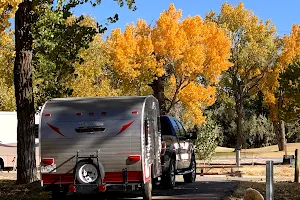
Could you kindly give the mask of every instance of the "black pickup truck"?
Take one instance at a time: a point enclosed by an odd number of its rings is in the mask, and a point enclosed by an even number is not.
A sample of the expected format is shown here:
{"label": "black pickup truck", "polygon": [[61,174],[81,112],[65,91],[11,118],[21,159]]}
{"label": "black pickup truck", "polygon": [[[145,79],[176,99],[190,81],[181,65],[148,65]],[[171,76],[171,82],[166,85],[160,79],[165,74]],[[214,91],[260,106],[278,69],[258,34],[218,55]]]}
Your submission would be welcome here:
{"label": "black pickup truck", "polygon": [[162,180],[162,184],[166,187],[172,189],[175,185],[175,175],[183,175],[184,181],[188,183],[194,182],[196,178],[196,164],[194,148],[192,140],[196,139],[196,136],[188,134],[181,123],[175,118],[170,116],[161,116],[160,119],[161,129],[162,145],[162,149],[161,160],[163,172]]}

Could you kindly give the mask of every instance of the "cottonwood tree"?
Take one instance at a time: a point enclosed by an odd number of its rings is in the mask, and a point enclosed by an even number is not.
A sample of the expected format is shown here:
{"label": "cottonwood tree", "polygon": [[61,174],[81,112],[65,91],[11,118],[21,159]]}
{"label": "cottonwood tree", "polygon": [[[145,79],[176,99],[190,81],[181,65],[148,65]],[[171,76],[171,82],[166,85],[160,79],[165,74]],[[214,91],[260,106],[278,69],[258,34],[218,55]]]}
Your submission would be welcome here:
{"label": "cottonwood tree", "polygon": [[227,70],[231,64],[228,60],[230,53],[230,41],[223,29],[218,27],[214,22],[204,22],[200,16],[188,17],[182,20],[182,10],[177,10],[172,3],[167,11],[163,11],[153,27],[140,18],[136,24],[127,25],[123,33],[118,29],[112,31],[107,41],[108,48],[107,52],[111,60],[110,66],[122,81],[122,83],[130,87],[134,86],[141,87],[150,86],[154,95],[159,101],[161,114],[167,114],[179,101],[188,111],[186,117],[198,124],[204,121],[202,113],[202,109],[214,102],[215,89],[214,84],[218,82],[218,79],[222,71]]}
{"label": "cottonwood tree", "polygon": [[243,141],[242,134],[243,129],[244,101],[245,97],[256,93],[261,82],[264,77],[273,70],[277,57],[278,46],[276,42],[276,30],[274,25],[268,20],[264,22],[257,17],[253,12],[244,8],[244,4],[240,3],[236,6],[224,3],[219,14],[212,11],[206,15],[206,21],[213,22],[226,29],[228,37],[232,40],[231,53],[230,61],[234,64],[222,75],[223,85],[220,85],[225,92],[234,100],[235,105],[237,132],[236,134],[237,140],[236,148],[241,150]]}
{"label": "cottonwood tree", "polygon": [[[24,183],[28,183],[36,180],[36,164],[34,148],[35,146],[34,121],[35,112],[34,105],[33,83],[32,78],[33,74],[32,63],[32,46],[33,42],[32,31],[32,26],[34,23],[34,15],[35,7],[43,3],[55,3],[60,6],[60,12],[61,10],[64,20],[72,15],[70,10],[78,5],[89,2],[86,0],[76,0],[72,1],[64,0],[58,0],[57,2],[51,1],[45,1],[37,0],[33,1],[29,0],[5,0],[0,2],[0,14],[3,16],[1,20],[0,30],[4,30],[7,26],[8,20],[13,14],[16,9],[15,18],[15,51],[14,78],[15,94],[18,120],[17,137],[18,144],[17,151],[18,156],[17,159],[17,183],[21,184]],[[135,9],[133,0],[114,0],[121,6],[123,6],[125,1],[130,9]],[[94,7],[102,2],[99,0],[89,1]],[[110,21],[116,21],[118,18],[117,14],[113,17],[109,18]],[[75,33],[70,30],[70,34]],[[102,31],[103,27],[99,26]]]}
{"label": "cottonwood tree", "polygon": [[285,35],[281,40],[281,51],[280,53],[274,69],[268,75],[263,78],[263,81],[260,87],[261,90],[264,94],[265,102],[268,106],[270,110],[271,116],[273,123],[278,142],[278,146],[280,151],[284,150],[285,140],[286,142],[285,133],[285,121],[290,121],[294,119],[296,111],[299,107],[297,105],[297,87],[298,87],[297,74],[298,70],[297,65],[297,61],[299,61],[300,49],[300,25],[293,25],[290,35]]}
{"label": "cottonwood tree", "polygon": [[14,88],[13,85],[13,75],[14,53],[14,49],[13,32],[11,31],[4,31],[0,32],[0,75],[1,73],[0,82],[0,110],[3,111],[11,111],[15,110]]}

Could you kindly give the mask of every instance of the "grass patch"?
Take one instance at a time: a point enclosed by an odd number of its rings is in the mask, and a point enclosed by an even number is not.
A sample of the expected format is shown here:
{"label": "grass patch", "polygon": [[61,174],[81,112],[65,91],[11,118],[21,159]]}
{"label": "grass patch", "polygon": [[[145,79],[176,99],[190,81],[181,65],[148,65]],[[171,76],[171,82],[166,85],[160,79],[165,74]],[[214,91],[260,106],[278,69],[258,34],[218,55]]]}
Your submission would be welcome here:
{"label": "grass patch", "polygon": [[[279,158],[283,156],[285,153],[284,151],[278,151],[278,146],[276,145],[271,146],[258,148],[248,149],[242,149],[241,152],[241,157],[253,158],[252,157],[252,156],[257,157],[268,157],[272,158],[277,157]],[[235,155],[234,148],[218,147],[217,146],[216,153],[212,156],[215,157],[235,157]],[[287,151],[289,155],[294,155],[295,151],[295,149],[300,149],[300,143],[288,143],[287,146]]]}
{"label": "grass patch", "polygon": [[[275,196],[274,194],[275,199],[290,200],[300,200],[300,194],[299,192],[300,188],[300,184],[289,182],[277,182],[276,184],[275,182],[274,192]],[[266,186],[264,182],[252,182],[240,181],[238,185],[234,192],[233,192],[231,196],[225,199],[228,200],[242,200],[246,189],[251,188],[258,190],[266,199]]]}
{"label": "grass patch", "polygon": [[[239,168],[234,168],[234,171],[238,171],[237,170],[241,171],[243,176],[252,177],[265,177],[266,175],[266,166],[264,165],[254,165],[256,166],[249,165],[245,165]],[[274,178],[286,178],[289,180],[293,180],[294,176],[294,170],[295,170],[294,166],[290,165],[274,165]],[[223,169],[219,168],[213,168],[208,171],[208,169],[204,169],[204,172],[217,173],[223,173],[230,172],[230,168]],[[200,172],[200,170],[198,167],[197,172]]]}

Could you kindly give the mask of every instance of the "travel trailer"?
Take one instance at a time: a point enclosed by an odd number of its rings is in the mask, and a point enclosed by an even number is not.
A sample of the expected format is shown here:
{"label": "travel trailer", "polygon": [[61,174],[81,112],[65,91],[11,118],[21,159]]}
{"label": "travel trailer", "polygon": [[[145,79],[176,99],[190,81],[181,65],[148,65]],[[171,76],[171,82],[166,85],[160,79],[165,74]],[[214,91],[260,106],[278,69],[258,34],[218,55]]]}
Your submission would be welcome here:
{"label": "travel trailer", "polygon": [[[176,139],[179,132],[176,121],[174,127],[164,127],[173,125],[166,116],[162,117],[166,122],[163,129],[169,132],[164,134],[167,141],[162,141],[161,130],[161,124],[158,101],[152,96],[138,96],[134,97],[79,98],[65,98],[53,99],[46,102],[41,111],[41,122],[39,126],[41,173],[41,185],[52,189],[52,198],[61,198],[61,195],[67,192],[86,193],[112,191],[124,191],[141,190],[145,199],[151,199],[152,191],[152,181],[163,180],[172,188],[175,183],[175,173],[184,174],[186,182],[191,182],[195,180],[195,162],[192,144],[181,139]],[[179,133],[183,133],[182,126]]]}
{"label": "travel trailer", "polygon": [[[2,129],[0,133],[0,170],[9,170],[16,169],[17,153],[17,112],[2,112],[4,111],[0,112],[0,125]],[[36,133],[36,155],[37,167],[39,164],[39,153],[38,142],[39,144],[38,135],[39,114],[38,113],[35,115]]]}

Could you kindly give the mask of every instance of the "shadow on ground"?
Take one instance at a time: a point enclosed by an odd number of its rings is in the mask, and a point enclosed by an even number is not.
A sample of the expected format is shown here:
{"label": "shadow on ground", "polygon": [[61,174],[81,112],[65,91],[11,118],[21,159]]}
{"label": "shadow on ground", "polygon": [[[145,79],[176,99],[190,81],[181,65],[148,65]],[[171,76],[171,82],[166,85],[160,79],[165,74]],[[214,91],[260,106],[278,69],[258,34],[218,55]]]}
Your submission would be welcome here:
{"label": "shadow on ground", "polygon": [[[194,199],[209,200],[222,199],[228,196],[233,192],[237,185],[237,181],[227,181],[199,181],[192,183],[187,184],[182,182],[177,182],[176,187],[172,190],[163,189],[158,187],[153,190],[153,199]],[[27,185],[15,185],[15,181],[11,180],[0,180],[0,200],[5,199],[9,200],[26,199],[38,200],[43,199],[51,199],[51,193],[43,191],[40,187],[38,182]],[[68,200],[87,199],[91,200],[94,199],[105,199],[109,200],[118,199],[142,199],[140,190],[133,193],[118,193],[114,192],[108,193],[104,195],[76,195],[68,194],[64,199]]]}

